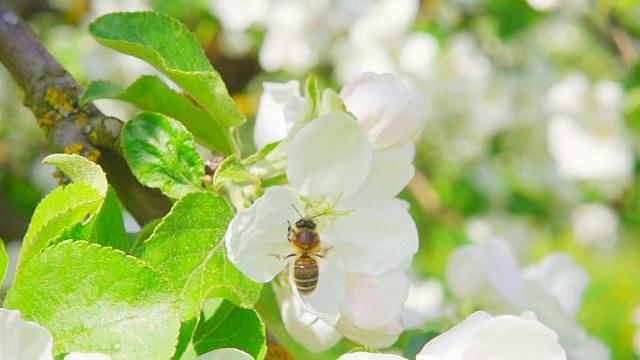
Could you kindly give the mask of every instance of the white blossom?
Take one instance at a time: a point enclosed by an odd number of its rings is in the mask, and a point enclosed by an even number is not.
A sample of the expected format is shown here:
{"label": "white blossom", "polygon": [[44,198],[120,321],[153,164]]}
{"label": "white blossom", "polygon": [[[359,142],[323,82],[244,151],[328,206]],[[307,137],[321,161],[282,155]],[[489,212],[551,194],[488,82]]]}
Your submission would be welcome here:
{"label": "white blossom", "polygon": [[591,204],[584,204],[574,209],[571,215],[571,223],[573,233],[578,243],[587,246],[592,246],[599,249],[611,249],[617,243],[618,237],[618,230],[620,223],[617,213],[606,204],[593,203]]}
{"label": "white blossom", "polygon": [[368,177],[371,164],[371,146],[364,132],[352,118],[343,113],[330,113],[312,121],[295,135],[289,144],[286,170],[289,187],[274,186],[269,188],[252,206],[239,212],[231,223],[225,236],[229,257],[236,266],[254,281],[268,282],[288,266],[290,277],[295,256],[288,256],[295,253],[287,241],[288,222],[294,224],[299,218],[296,209],[306,218],[314,217],[322,244],[324,257],[316,257],[319,268],[319,280],[316,290],[302,297],[291,280],[292,292],[306,309],[333,327],[340,317],[340,306],[350,274],[354,273],[377,277],[396,269],[404,271],[419,246],[416,227],[404,204],[384,192],[376,194],[371,191],[365,202],[358,193]]}
{"label": "white blossom", "polygon": [[197,357],[196,360],[255,360],[250,355],[243,351],[238,349],[232,348],[225,348],[221,349],[218,349],[208,352]]}
{"label": "white blossom", "polygon": [[356,352],[352,353],[345,354],[339,357],[338,360],[408,360],[405,358],[397,355],[365,352]]}
{"label": "white blossom", "polygon": [[524,312],[521,316],[509,315],[500,315],[493,317],[485,312],[477,311],[445,333],[429,341],[417,356],[416,360],[453,360],[457,359],[474,360],[486,359],[503,360],[536,360],[540,359],[555,360],[567,359],[565,352],[558,342],[558,335],[538,320],[533,312]]}
{"label": "white blossom", "polygon": [[284,139],[299,118],[302,114],[304,99],[301,95],[299,89],[300,85],[298,81],[294,80],[285,83],[277,83],[267,82],[263,83],[264,90],[262,94],[256,116],[254,131],[254,144],[259,150],[270,143]]}

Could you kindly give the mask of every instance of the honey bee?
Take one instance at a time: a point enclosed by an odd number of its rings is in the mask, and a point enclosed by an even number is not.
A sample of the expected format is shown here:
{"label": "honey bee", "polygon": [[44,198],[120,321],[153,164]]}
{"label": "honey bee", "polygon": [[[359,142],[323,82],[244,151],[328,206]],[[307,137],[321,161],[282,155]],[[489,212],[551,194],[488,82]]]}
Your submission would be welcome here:
{"label": "honey bee", "polygon": [[284,256],[286,258],[296,256],[293,265],[293,279],[298,292],[302,295],[309,295],[316,289],[319,277],[319,272],[318,263],[316,257],[323,258],[328,249],[322,249],[320,238],[316,230],[316,224],[312,219],[325,214],[316,215],[310,218],[304,218],[294,206],[295,211],[301,216],[295,223],[293,228],[289,222],[288,231],[288,239],[289,243],[293,249],[294,253]]}

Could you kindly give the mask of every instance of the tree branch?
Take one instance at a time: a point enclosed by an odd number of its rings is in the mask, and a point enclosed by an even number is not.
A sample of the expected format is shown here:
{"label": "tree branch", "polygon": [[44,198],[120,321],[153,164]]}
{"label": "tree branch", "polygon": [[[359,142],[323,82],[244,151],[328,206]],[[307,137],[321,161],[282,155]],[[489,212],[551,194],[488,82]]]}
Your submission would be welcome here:
{"label": "tree branch", "polygon": [[80,154],[101,165],[106,173],[108,181],[115,190],[122,203],[138,222],[143,225],[154,219],[164,216],[170,209],[172,202],[158,190],[149,188],[140,184],[131,172],[122,154],[120,136],[122,125],[121,120],[105,116],[91,103],[81,107],[78,102],[78,94],[82,93],[82,88],[75,80],[53,57],[44,47],[37,37],[17,15],[6,8],[0,0],[0,60],[25,93],[24,103],[35,115],[38,125],[42,129],[53,152]]}

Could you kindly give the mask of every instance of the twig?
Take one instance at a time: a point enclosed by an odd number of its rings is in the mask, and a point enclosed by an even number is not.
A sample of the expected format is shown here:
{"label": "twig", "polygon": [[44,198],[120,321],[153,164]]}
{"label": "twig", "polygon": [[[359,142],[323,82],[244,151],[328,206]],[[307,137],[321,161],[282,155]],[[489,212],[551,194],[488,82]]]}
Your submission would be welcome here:
{"label": "twig", "polygon": [[80,154],[101,165],[106,173],[109,182],[116,192],[122,203],[138,222],[143,225],[154,219],[164,216],[170,210],[171,202],[160,191],[146,187],[140,184],[130,171],[122,154],[120,139],[121,120],[104,116],[93,104],[78,106],[78,95],[83,89],[73,78],[44,47],[38,38],[18,16],[6,8],[0,0],[0,60],[25,93],[24,103],[35,115],[38,125],[42,129],[53,152]]}

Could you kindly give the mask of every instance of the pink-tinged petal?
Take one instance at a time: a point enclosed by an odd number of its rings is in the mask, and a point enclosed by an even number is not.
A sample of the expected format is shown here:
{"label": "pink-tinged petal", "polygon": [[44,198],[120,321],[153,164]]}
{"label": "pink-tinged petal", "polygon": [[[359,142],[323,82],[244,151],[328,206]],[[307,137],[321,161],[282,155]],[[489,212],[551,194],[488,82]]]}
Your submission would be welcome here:
{"label": "pink-tinged petal", "polygon": [[338,360],[408,360],[405,358],[397,355],[389,354],[374,353],[364,352],[357,352],[345,354],[338,358]]}
{"label": "pink-tinged petal", "polygon": [[367,133],[374,149],[388,148],[402,145],[410,141],[417,133],[422,125],[425,115],[425,100],[423,95],[413,92],[392,74],[385,74],[363,73],[358,77],[346,84],[340,92],[340,96],[343,100],[348,111],[354,114]]}
{"label": "pink-tinged petal", "polygon": [[43,327],[34,322],[28,321],[22,319],[19,311],[15,310],[0,309],[0,357],[4,359],[23,359],[46,360],[53,360],[52,350],[53,340],[49,331]]}
{"label": "pink-tinged petal", "polygon": [[295,299],[289,287],[273,283],[273,288],[279,305],[284,326],[291,337],[310,351],[315,353],[327,350],[335,345],[342,339],[342,335],[336,331],[334,327],[329,325],[313,314],[303,309],[299,301]]}
{"label": "pink-tinged petal", "polygon": [[304,99],[299,92],[300,85],[297,80],[293,80],[286,83],[277,83],[267,82],[263,83],[264,90],[262,94],[256,116],[253,137],[256,148],[260,149],[268,144],[284,139],[295,123],[301,116],[304,104]]}
{"label": "pink-tinged petal", "polygon": [[272,187],[267,189],[264,195],[255,201],[251,207],[241,210],[231,222],[225,236],[226,244],[229,258],[240,271],[256,282],[268,282],[284,268],[294,257],[284,258],[292,249],[288,242],[288,221],[295,221],[298,217],[293,207],[301,208],[297,198],[291,191],[283,187]]}
{"label": "pink-tinged petal", "polygon": [[445,271],[445,280],[450,290],[456,298],[471,302],[498,312],[507,312],[522,311],[524,304],[524,289],[523,284],[514,254],[508,243],[501,240],[496,240],[487,243],[475,245],[467,245],[459,247],[449,256]]}
{"label": "pink-tinged petal", "polygon": [[342,316],[358,327],[365,330],[375,330],[388,325],[398,320],[408,295],[409,285],[408,279],[405,273],[401,271],[393,271],[376,277],[363,274],[347,273],[345,295],[340,305],[340,312]]}
{"label": "pink-tinged petal", "polygon": [[371,163],[371,147],[365,134],[356,121],[344,113],[329,113],[312,121],[295,135],[290,142],[288,150],[287,176],[291,187],[301,195],[313,200],[323,195],[329,198],[336,199],[341,196],[345,198],[356,192],[363,184],[368,174]]}
{"label": "pink-tinged petal", "polygon": [[344,199],[345,207],[348,207],[350,203],[361,203],[361,204],[374,202],[380,199],[389,199],[398,195],[411,180],[415,173],[415,169],[412,163],[415,153],[415,146],[410,142],[398,147],[387,149],[377,150],[373,152],[371,168],[366,180],[360,189],[350,197]]}
{"label": "pink-tinged petal", "polygon": [[332,255],[330,251],[325,258],[317,258],[319,269],[319,276],[317,288],[310,295],[301,295],[297,290],[293,281],[293,262],[290,268],[290,279],[294,296],[302,305],[305,310],[317,316],[331,326],[335,325],[340,315],[338,309],[345,292],[345,272],[341,259]]}
{"label": "pink-tinged petal", "polygon": [[403,329],[400,325],[399,320],[380,328],[371,330],[367,330],[360,328],[345,318],[341,318],[336,325],[336,329],[346,338],[359,344],[376,348],[386,348],[392,346],[397,340],[403,331]]}
{"label": "pink-tinged petal", "polygon": [[338,217],[333,226],[326,228],[321,234],[323,241],[335,248],[330,251],[339,252],[344,260],[345,270],[348,272],[363,273],[376,276],[397,268],[404,269],[410,262],[406,260],[417,252],[419,243],[418,235],[415,223],[402,202],[395,199],[379,202],[373,206],[366,205],[361,208],[352,208],[343,210],[354,210],[350,214]]}

